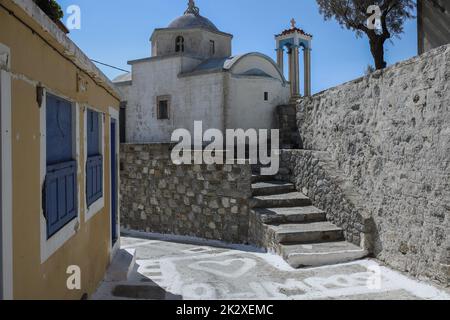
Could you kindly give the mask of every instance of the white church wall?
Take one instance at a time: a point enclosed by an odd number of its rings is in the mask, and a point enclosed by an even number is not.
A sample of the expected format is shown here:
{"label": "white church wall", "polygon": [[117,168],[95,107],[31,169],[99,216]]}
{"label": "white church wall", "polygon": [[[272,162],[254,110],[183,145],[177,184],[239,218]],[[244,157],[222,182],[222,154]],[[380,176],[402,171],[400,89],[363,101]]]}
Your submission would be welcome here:
{"label": "white church wall", "polygon": [[180,73],[183,73],[188,72],[192,70],[204,61],[203,59],[191,57],[184,55],[183,55],[181,59],[181,62]]}
{"label": "white church wall", "polygon": [[[284,80],[278,69],[270,59],[260,54],[250,54],[241,58],[231,69],[232,74],[231,76],[227,104],[229,111],[227,114],[227,127],[247,129],[251,128],[260,129],[270,129],[275,128],[276,122],[276,106],[288,103],[290,96],[289,84]],[[259,69],[271,77],[241,75],[253,69]],[[265,91],[268,95],[268,101],[263,100]]]}
{"label": "white church wall", "polygon": [[[276,106],[285,104],[289,101],[290,93],[288,84],[283,86],[282,82],[276,79],[271,78],[248,76],[250,77],[238,76],[231,76],[229,90],[227,105],[229,110],[227,113],[227,128],[239,128],[247,130],[251,128],[258,129],[272,129],[276,128]],[[264,101],[264,92],[268,92],[268,101]]]}
{"label": "white church wall", "polygon": [[180,78],[180,83],[182,87],[180,99],[181,99],[180,110],[180,128],[185,128],[193,132],[194,126],[194,121],[203,121],[203,130],[212,129],[223,129],[224,124],[223,111],[224,100],[223,77],[223,73],[213,73],[211,74],[206,74],[189,77]]}
{"label": "white church wall", "polygon": [[[169,142],[173,131],[180,128],[184,128],[193,131],[194,120],[203,120],[205,124],[205,130],[209,128],[223,128],[223,76],[219,73],[179,78],[178,76],[184,65],[196,63],[193,59],[179,57],[149,60],[133,64],[133,85],[130,89],[126,115],[127,119],[126,123],[127,141],[137,143],[154,142]],[[170,96],[169,120],[157,120],[157,96]]]}
{"label": "white church wall", "polygon": [[[140,143],[147,142],[163,142],[163,137],[173,126],[172,107],[169,111],[170,119],[162,121],[156,121],[156,101],[157,95],[170,95],[172,90],[176,85],[176,74],[180,67],[179,58],[169,58],[164,60],[152,61],[146,61],[132,65],[133,73],[133,85],[130,91],[130,98],[128,102],[126,115],[127,119],[126,124],[127,141]],[[176,103],[173,99],[171,103]]]}
{"label": "white church wall", "polygon": [[114,83],[115,87],[119,92],[121,95],[122,101],[126,102],[127,101],[128,101],[130,94],[131,83],[129,82],[126,82],[122,83]]}
{"label": "white church wall", "polygon": [[[179,36],[183,36],[185,40],[185,54],[206,58],[213,57],[219,58],[222,57],[227,57],[231,55],[231,35],[212,32],[201,29],[176,29],[172,30],[168,29],[157,30],[152,37],[152,56],[163,56],[173,54],[175,53],[176,39]],[[214,41],[215,45],[215,53],[213,56],[210,51],[210,41]]]}

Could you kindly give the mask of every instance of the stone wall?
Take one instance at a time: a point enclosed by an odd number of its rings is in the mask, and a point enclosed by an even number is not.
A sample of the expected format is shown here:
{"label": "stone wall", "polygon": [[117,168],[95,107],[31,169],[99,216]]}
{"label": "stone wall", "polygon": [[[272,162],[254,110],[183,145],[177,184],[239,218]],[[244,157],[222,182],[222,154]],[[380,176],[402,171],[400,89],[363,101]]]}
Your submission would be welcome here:
{"label": "stone wall", "polygon": [[[391,266],[421,276],[436,279],[447,285],[449,279],[450,183],[450,46],[444,46],[417,57],[340,86],[301,100],[297,108],[298,125],[305,149],[325,151],[331,155],[335,165],[345,179],[349,181],[362,199],[364,211],[371,215],[374,222],[374,255]],[[319,207],[326,201],[326,197],[317,203]]]}
{"label": "stone wall", "polygon": [[123,228],[137,231],[197,237],[218,240],[235,243],[247,243],[249,230],[249,199],[251,195],[251,165],[174,165],[170,158],[171,144],[122,144],[121,149],[121,223]]}
{"label": "stone wall", "polygon": [[427,0],[417,0],[417,6],[418,14],[417,12],[418,27],[419,53],[423,53],[437,47],[450,43],[450,1],[446,0],[435,0],[431,1]]}
{"label": "stone wall", "polygon": [[373,252],[373,241],[372,237],[373,223],[371,216],[365,209],[363,205],[364,201],[342,172],[338,170],[331,158],[330,154],[326,152],[303,150],[281,150],[280,170],[277,179],[294,183],[297,190],[308,196],[319,208],[327,213],[327,219],[343,229],[346,240],[365,249],[369,252]]}
{"label": "stone wall", "polygon": [[277,118],[280,140],[280,148],[285,149],[297,149],[302,148],[302,146],[299,135],[296,120],[296,104],[290,104],[288,105],[281,105],[277,107]]}

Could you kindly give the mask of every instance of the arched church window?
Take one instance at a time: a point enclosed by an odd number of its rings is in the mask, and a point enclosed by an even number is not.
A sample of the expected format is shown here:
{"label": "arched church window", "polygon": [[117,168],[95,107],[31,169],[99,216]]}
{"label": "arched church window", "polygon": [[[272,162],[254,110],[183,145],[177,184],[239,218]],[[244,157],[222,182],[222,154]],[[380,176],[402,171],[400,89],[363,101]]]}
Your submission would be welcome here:
{"label": "arched church window", "polygon": [[175,51],[178,52],[184,52],[184,37],[180,36],[179,35],[176,39],[176,47]]}

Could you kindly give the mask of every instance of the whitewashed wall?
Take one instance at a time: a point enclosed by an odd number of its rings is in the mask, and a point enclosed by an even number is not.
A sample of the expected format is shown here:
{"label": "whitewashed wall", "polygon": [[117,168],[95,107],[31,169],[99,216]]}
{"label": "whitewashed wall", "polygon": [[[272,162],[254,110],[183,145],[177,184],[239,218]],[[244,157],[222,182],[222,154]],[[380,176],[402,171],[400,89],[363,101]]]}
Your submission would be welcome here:
{"label": "whitewashed wall", "polygon": [[[206,58],[215,57],[213,58],[227,57],[231,55],[232,49],[232,36],[227,34],[207,31],[203,29],[175,29],[173,30],[167,29],[155,31],[152,37],[152,56],[166,56],[175,53],[175,46],[177,36],[183,36],[185,40],[185,54]],[[210,51],[210,41],[215,41],[215,52],[213,56]]]}
{"label": "whitewashed wall", "polygon": [[[223,116],[222,111],[223,97],[222,74],[210,74],[179,78],[178,75],[184,67],[195,63],[195,60],[177,57],[144,61],[133,65],[133,85],[130,89],[127,110],[127,141],[136,143],[151,142],[169,142],[174,129],[184,128],[193,131],[194,120],[203,120],[206,128],[223,128]],[[171,95],[170,120],[157,120],[156,98],[162,95]]]}
{"label": "whitewashed wall", "polygon": [[[223,130],[240,128],[245,129],[270,129],[275,127],[275,112],[278,105],[287,103],[289,99],[289,84],[285,82],[274,63],[263,56],[251,54],[238,59],[227,72],[219,72],[178,76],[194,69],[202,60],[183,56],[159,57],[132,62],[133,82],[131,87],[122,89],[127,106],[126,115],[126,141],[132,143],[147,143],[170,142],[173,131],[180,128],[187,129],[193,132],[194,121],[203,121],[203,131],[212,128]],[[157,120],[157,96],[171,96],[170,113],[170,120]],[[252,69],[258,69],[270,76],[257,76],[241,75]],[[269,100],[264,102],[264,92],[269,92]]]}
{"label": "whitewashed wall", "polygon": [[[240,59],[232,68],[232,72],[229,83],[229,89],[227,103],[227,128],[258,129],[272,129],[276,127],[276,106],[288,103],[290,95],[289,83],[285,82],[278,70],[271,62],[259,55],[248,55]],[[258,69],[273,77],[261,77],[240,75],[252,69]],[[264,101],[264,92],[268,92],[269,97],[268,101]]]}
{"label": "whitewashed wall", "polygon": [[[229,112],[227,114],[227,128],[258,129],[271,129],[276,128],[276,106],[288,103],[289,98],[289,89],[288,85],[284,85],[278,80],[269,78],[255,77],[251,77],[231,76],[228,99]],[[269,96],[269,101],[264,101],[264,92],[268,92]]]}

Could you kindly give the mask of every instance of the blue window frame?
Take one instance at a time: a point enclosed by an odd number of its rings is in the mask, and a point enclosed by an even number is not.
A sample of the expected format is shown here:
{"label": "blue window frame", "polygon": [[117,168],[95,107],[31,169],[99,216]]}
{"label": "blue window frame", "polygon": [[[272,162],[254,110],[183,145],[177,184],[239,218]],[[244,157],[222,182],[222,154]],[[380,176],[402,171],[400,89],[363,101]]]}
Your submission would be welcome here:
{"label": "blue window frame", "polygon": [[65,100],[47,93],[46,100],[46,155],[47,159],[46,166],[47,170],[43,193],[43,199],[44,211],[47,227],[47,238],[49,239],[68,223],[77,217],[77,163],[73,156],[74,139],[73,122],[73,115],[72,104]]}
{"label": "blue window frame", "polygon": [[87,114],[87,153],[86,176],[86,199],[88,207],[94,203],[103,196],[103,158],[101,154],[100,141],[101,124],[100,121],[101,118],[99,113],[88,109]]}

